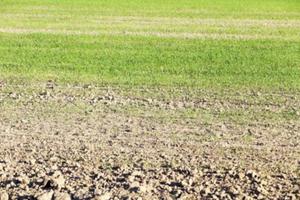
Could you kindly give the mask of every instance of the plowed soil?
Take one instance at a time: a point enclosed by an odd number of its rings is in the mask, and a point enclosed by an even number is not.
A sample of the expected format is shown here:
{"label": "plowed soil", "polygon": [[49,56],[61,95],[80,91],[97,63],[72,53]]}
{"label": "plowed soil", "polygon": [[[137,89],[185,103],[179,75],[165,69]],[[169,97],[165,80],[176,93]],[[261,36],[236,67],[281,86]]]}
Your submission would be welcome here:
{"label": "plowed soil", "polygon": [[2,191],[0,199],[138,199],[300,199],[300,112],[300,93],[283,91],[260,92],[246,91],[213,91],[182,88],[135,88],[99,87],[91,85],[67,86],[48,82],[48,84],[19,86],[2,83],[0,89],[0,187]]}

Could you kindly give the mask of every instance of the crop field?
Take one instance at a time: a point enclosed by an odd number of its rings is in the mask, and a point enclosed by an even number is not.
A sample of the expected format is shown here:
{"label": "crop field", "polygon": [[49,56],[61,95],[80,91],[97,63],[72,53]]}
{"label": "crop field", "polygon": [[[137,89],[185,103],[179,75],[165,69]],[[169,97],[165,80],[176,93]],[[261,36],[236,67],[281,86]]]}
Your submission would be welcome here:
{"label": "crop field", "polygon": [[17,199],[56,200],[163,199],[242,199],[300,199],[300,0],[81,0],[0,0],[0,200]]}

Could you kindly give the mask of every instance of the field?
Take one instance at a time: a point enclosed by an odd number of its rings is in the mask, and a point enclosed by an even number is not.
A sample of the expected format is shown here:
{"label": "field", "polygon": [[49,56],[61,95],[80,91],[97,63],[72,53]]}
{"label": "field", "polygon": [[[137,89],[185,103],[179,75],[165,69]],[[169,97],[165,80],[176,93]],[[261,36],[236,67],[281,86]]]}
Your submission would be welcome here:
{"label": "field", "polygon": [[15,199],[61,200],[76,199],[244,199],[300,199],[300,2],[296,0],[150,0],[96,0],[92,1],[78,0],[22,0],[18,1],[0,0],[0,200]]}

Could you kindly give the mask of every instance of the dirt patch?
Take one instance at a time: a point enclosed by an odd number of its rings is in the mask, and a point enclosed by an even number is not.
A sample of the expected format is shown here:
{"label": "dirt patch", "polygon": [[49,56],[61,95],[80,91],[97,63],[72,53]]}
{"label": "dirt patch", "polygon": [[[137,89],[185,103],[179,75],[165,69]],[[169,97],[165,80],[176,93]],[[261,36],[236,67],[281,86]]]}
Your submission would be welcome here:
{"label": "dirt patch", "polygon": [[299,174],[300,160],[300,122],[298,114],[300,106],[299,93],[224,92],[220,92],[176,89],[166,89],[144,88],[137,90],[132,89],[96,87],[92,85],[64,87],[49,81],[46,85],[21,87],[4,84],[0,86],[0,182],[1,198],[20,199],[164,199],[293,199],[300,198],[299,194],[300,178]]}

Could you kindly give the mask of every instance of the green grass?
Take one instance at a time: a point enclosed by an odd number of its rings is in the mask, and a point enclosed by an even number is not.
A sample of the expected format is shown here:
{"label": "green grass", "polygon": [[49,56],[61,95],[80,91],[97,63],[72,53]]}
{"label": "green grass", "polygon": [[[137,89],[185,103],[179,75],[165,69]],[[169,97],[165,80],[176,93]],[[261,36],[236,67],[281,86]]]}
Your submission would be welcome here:
{"label": "green grass", "polygon": [[154,85],[203,87],[204,88],[259,88],[272,89],[276,88],[291,89],[300,89],[300,84],[300,2],[296,0],[238,1],[219,0],[211,1],[206,0],[174,1],[165,0],[127,1],[116,0],[112,1],[97,1],[69,0],[57,1],[53,0],[37,1],[31,0],[15,1],[1,0],[0,5],[0,17],[5,20],[0,20],[0,77],[7,80],[44,81],[50,79],[62,82],[90,82],[104,84],[150,86]]}
{"label": "green grass", "polygon": [[118,0],[93,0],[88,1],[84,0],[43,0],[42,2],[38,0],[21,0],[17,1],[7,0],[1,0],[0,5],[0,11],[7,13],[48,14],[70,14],[73,16],[97,16],[101,15],[110,16],[158,16],[181,17],[193,17],[216,18],[214,17],[222,18],[227,17],[231,18],[235,17],[244,18],[266,18],[270,19],[279,18],[300,18],[299,9],[300,11],[300,4],[298,0],[223,0],[140,0],[130,0],[126,1]]}

